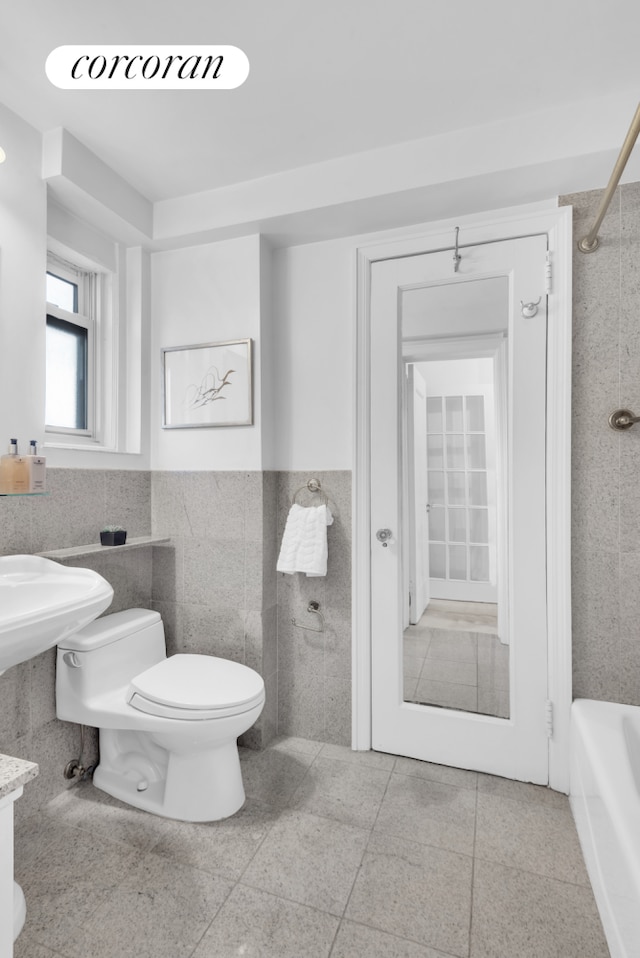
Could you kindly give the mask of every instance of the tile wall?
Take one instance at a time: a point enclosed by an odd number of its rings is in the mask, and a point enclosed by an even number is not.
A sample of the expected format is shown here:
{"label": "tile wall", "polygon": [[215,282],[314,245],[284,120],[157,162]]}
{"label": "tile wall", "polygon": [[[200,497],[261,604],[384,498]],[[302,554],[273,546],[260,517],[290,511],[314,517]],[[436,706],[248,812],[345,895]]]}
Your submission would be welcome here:
{"label": "tile wall", "polygon": [[[304,487],[311,475],[319,479],[328,496],[334,520],[328,531],[329,556],[326,577],[322,578],[277,573],[278,623],[278,732],[347,746],[351,741],[351,499],[351,474],[348,470],[310,473],[282,472],[277,473],[278,502],[277,535],[278,550],[294,494],[303,487],[295,501],[310,506],[319,497],[310,495]],[[310,600],[318,600],[325,623],[325,632],[319,633],[304,630],[292,625],[292,619],[312,627],[318,624],[317,617],[306,611]]]}
{"label": "tile wall", "polygon": [[[318,738],[339,744],[350,743],[351,711],[351,544],[351,477],[349,472],[316,473],[332,497],[335,520],[328,532],[330,557],[327,578],[319,579],[276,574],[276,559],[292,495],[311,474],[280,472],[153,472],[152,477],[152,526],[154,535],[171,536],[171,544],[154,547],[152,605],[164,618],[169,651],[196,652],[223,656],[253,667],[264,676],[268,699],[259,722],[243,739],[241,744],[264,748],[277,732]],[[323,634],[296,629],[290,622],[293,617],[312,626],[318,621],[305,612],[311,598],[319,600],[327,625]]]}
{"label": "tile wall", "polygon": [[152,524],[154,535],[171,536],[171,544],[153,548],[152,606],[164,617],[169,652],[209,653],[237,661],[256,669],[265,679],[267,702],[258,723],[243,738],[243,745],[264,746],[277,732],[277,643],[276,585],[274,560],[276,484],[275,474],[255,472],[154,472],[151,476]]}
{"label": "tile wall", "polygon": [[[608,426],[608,417],[615,408],[627,407],[640,416],[640,183],[619,186],[599,233],[601,244],[596,253],[584,254],[574,249],[573,301],[572,520],[574,696],[640,705],[640,429],[640,425],[620,434]],[[576,241],[590,231],[603,191],[563,196],[559,203],[574,207],[574,237]]]}
{"label": "tile wall", "polygon": [[[100,528],[108,524],[124,525],[131,537],[149,535],[151,530],[150,493],[150,476],[148,472],[123,471],[48,469],[48,495],[40,497],[0,497],[0,555],[34,553],[98,541]],[[40,773],[16,805],[16,815],[23,816],[41,807],[70,784],[62,777],[65,764],[79,755],[79,731],[77,725],[57,720],[55,710],[55,648],[0,675],[0,751],[39,763]],[[73,564],[95,569],[109,581],[114,589],[114,599],[109,612],[136,606],[151,607],[151,548],[113,553],[108,552],[73,560]],[[87,752],[90,761],[95,751],[95,736],[89,736]]]}
{"label": "tile wall", "polygon": [[[130,537],[153,534],[171,537],[167,545],[65,560],[69,564],[94,568],[112,584],[115,594],[109,613],[132,607],[156,608],[164,618],[169,652],[196,652],[222,655],[253,667],[264,676],[268,698],[259,723],[242,739],[245,746],[263,748],[279,731],[344,744],[350,742],[351,606],[350,586],[351,482],[350,472],[317,473],[330,496],[335,519],[328,532],[330,557],[326,580],[276,574],[276,560],[290,502],[296,489],[307,481],[309,474],[266,472],[145,472],[51,469],[48,473],[49,496],[38,498],[0,498],[0,554],[33,553],[95,542],[102,526],[115,523],[126,527]],[[79,728],[55,718],[55,653],[54,649],[0,676],[0,751],[38,762],[42,772],[19,807],[23,815],[36,810],[68,785],[62,774],[65,764],[79,754]],[[306,606],[312,597],[320,601],[326,627],[323,634],[293,628],[290,620],[309,621]],[[86,745],[89,762],[96,754],[96,736],[91,734]]]}

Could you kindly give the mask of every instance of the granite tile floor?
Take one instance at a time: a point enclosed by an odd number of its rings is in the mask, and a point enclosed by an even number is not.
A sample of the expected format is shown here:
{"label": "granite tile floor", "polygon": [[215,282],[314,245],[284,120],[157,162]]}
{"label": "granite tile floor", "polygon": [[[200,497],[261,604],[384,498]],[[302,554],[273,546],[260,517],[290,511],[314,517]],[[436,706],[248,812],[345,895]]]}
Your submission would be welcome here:
{"label": "granite tile floor", "polygon": [[237,815],[220,823],[190,824],[161,819],[126,806],[84,783],[55,798],[42,813],[19,822],[16,831],[16,874],[28,901],[28,921],[15,947],[15,958],[227,958],[238,956],[273,958],[608,958],[607,950],[566,797],[544,788],[379,753],[355,753],[343,747],[286,737],[261,752],[241,751],[247,802]]}

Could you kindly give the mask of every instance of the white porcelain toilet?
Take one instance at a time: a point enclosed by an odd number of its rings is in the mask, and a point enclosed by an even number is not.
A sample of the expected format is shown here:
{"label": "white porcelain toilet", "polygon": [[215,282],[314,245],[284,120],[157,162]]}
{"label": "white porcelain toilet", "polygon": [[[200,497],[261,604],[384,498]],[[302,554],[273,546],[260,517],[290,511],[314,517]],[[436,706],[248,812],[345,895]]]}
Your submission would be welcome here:
{"label": "white porcelain toilet", "polygon": [[258,673],[243,664],[207,655],[179,654],[167,657],[162,619],[156,611],[134,609],[103,616],[58,645],[56,691],[57,715],[60,719],[99,728],[100,760],[93,777],[95,786],[129,804],[162,816],[187,821],[213,821],[233,815],[242,805],[245,798],[236,739],[256,722],[263,708],[265,697],[264,681]]}

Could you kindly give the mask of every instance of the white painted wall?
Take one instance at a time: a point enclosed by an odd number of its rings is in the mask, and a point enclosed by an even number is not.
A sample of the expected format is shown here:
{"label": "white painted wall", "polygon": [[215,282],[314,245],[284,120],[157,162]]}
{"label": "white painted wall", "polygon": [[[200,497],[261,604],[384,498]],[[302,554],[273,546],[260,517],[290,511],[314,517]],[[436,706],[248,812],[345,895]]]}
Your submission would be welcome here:
{"label": "white painted wall", "polygon": [[[258,234],[238,239],[155,253],[151,263],[151,303],[152,323],[151,346],[151,468],[158,470],[261,470],[263,461],[261,432],[262,418],[260,263],[261,243]],[[183,429],[163,429],[161,425],[161,348],[242,339],[254,339],[254,424],[250,426]]]}
{"label": "white painted wall", "polygon": [[[151,254],[151,331],[147,342],[146,319],[139,323],[142,406],[133,418],[141,424],[143,440],[139,455],[49,449],[49,464],[92,468],[217,469],[348,469],[352,467],[353,339],[355,308],[355,252],[358,245],[379,240],[383,234],[373,233],[271,251],[266,240],[256,235]],[[0,440],[17,433],[24,443],[33,438],[44,440],[44,273],[46,258],[46,190],[40,178],[40,136],[3,107],[3,145],[10,157],[0,170],[0,269],[1,341],[0,346]],[[161,426],[160,347],[241,338],[254,339],[254,426],[192,430],[163,430]],[[79,224],[52,204],[48,229],[72,247]],[[82,241],[94,258],[102,262],[114,255],[115,241],[88,227]],[[395,238],[416,230],[415,226],[385,234]],[[135,301],[142,310],[144,295],[139,291]],[[148,398],[149,424],[145,420],[145,393]]]}
{"label": "white painted wall", "polygon": [[336,470],[352,468],[353,416],[353,349],[355,318],[356,245],[360,238],[351,237],[346,239],[276,250],[273,257],[273,306],[276,349],[275,404],[276,442],[274,457],[277,468],[285,470]]}
{"label": "white painted wall", "polygon": [[40,172],[41,154],[40,134],[0,103],[0,144],[7,154],[6,162],[0,165],[0,453],[4,453],[10,437],[18,437],[21,451],[27,452],[29,440],[35,439],[42,445],[44,437],[45,347],[46,195]]}
{"label": "white painted wall", "polygon": [[[486,279],[456,282],[452,271],[452,281],[447,284],[404,291],[402,298],[402,339],[430,337],[448,337],[479,334],[507,329],[509,314],[508,277],[497,277]],[[465,250],[465,257],[474,254]]]}
{"label": "white painted wall", "polygon": [[[121,412],[126,408],[126,454],[51,449],[49,464],[93,468],[332,470],[352,468],[356,252],[359,245],[413,235],[423,228],[416,223],[390,231],[355,235],[275,249],[257,233],[224,240],[151,252],[150,297],[145,294],[147,253],[138,247],[126,253],[126,295],[120,307],[140,317],[132,347],[122,358],[141,403],[131,409],[132,396],[121,395]],[[0,447],[14,433],[25,443],[32,437],[42,441],[44,412],[44,350],[45,188],[40,176],[40,136],[16,116],[0,107],[1,135],[9,158],[0,171],[0,399]],[[248,338],[254,339],[254,426],[180,430],[161,429],[160,347]],[[52,184],[81,192],[82,208],[95,229],[105,235],[104,221],[94,218],[96,199],[70,181],[68,176],[51,176]],[[57,214],[50,219],[50,228],[68,242],[70,217]],[[111,234],[106,236],[121,261],[128,238]],[[178,222],[173,224],[174,244],[182,243]],[[131,423],[142,433],[142,443],[135,443]],[[109,205],[111,193],[104,187],[100,202]],[[121,216],[105,220],[123,229]]]}
{"label": "white painted wall", "polygon": [[262,467],[265,471],[279,469],[276,457],[276,447],[278,432],[275,405],[277,392],[275,385],[278,375],[276,363],[277,358],[275,324],[273,305],[273,251],[265,237],[260,237],[260,291],[261,337],[260,347],[261,365],[260,375],[261,383],[261,402],[262,444]]}
{"label": "white painted wall", "polygon": [[494,385],[494,368],[493,359],[485,358],[472,359],[433,361],[415,364],[426,382],[427,396],[453,395],[464,392],[477,385]]}

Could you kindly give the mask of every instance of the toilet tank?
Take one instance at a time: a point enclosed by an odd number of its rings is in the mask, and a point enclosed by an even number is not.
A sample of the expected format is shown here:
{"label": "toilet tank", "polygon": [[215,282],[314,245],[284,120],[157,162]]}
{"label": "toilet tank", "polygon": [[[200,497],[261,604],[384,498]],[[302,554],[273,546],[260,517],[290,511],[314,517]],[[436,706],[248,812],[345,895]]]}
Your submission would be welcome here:
{"label": "toilet tank", "polygon": [[166,652],[163,624],[159,612],[142,609],[132,609],[104,616],[64,640],[58,645],[57,662],[56,693],[59,717],[64,717],[66,703],[73,701],[87,702],[94,697],[127,685],[131,678],[165,658]]}

